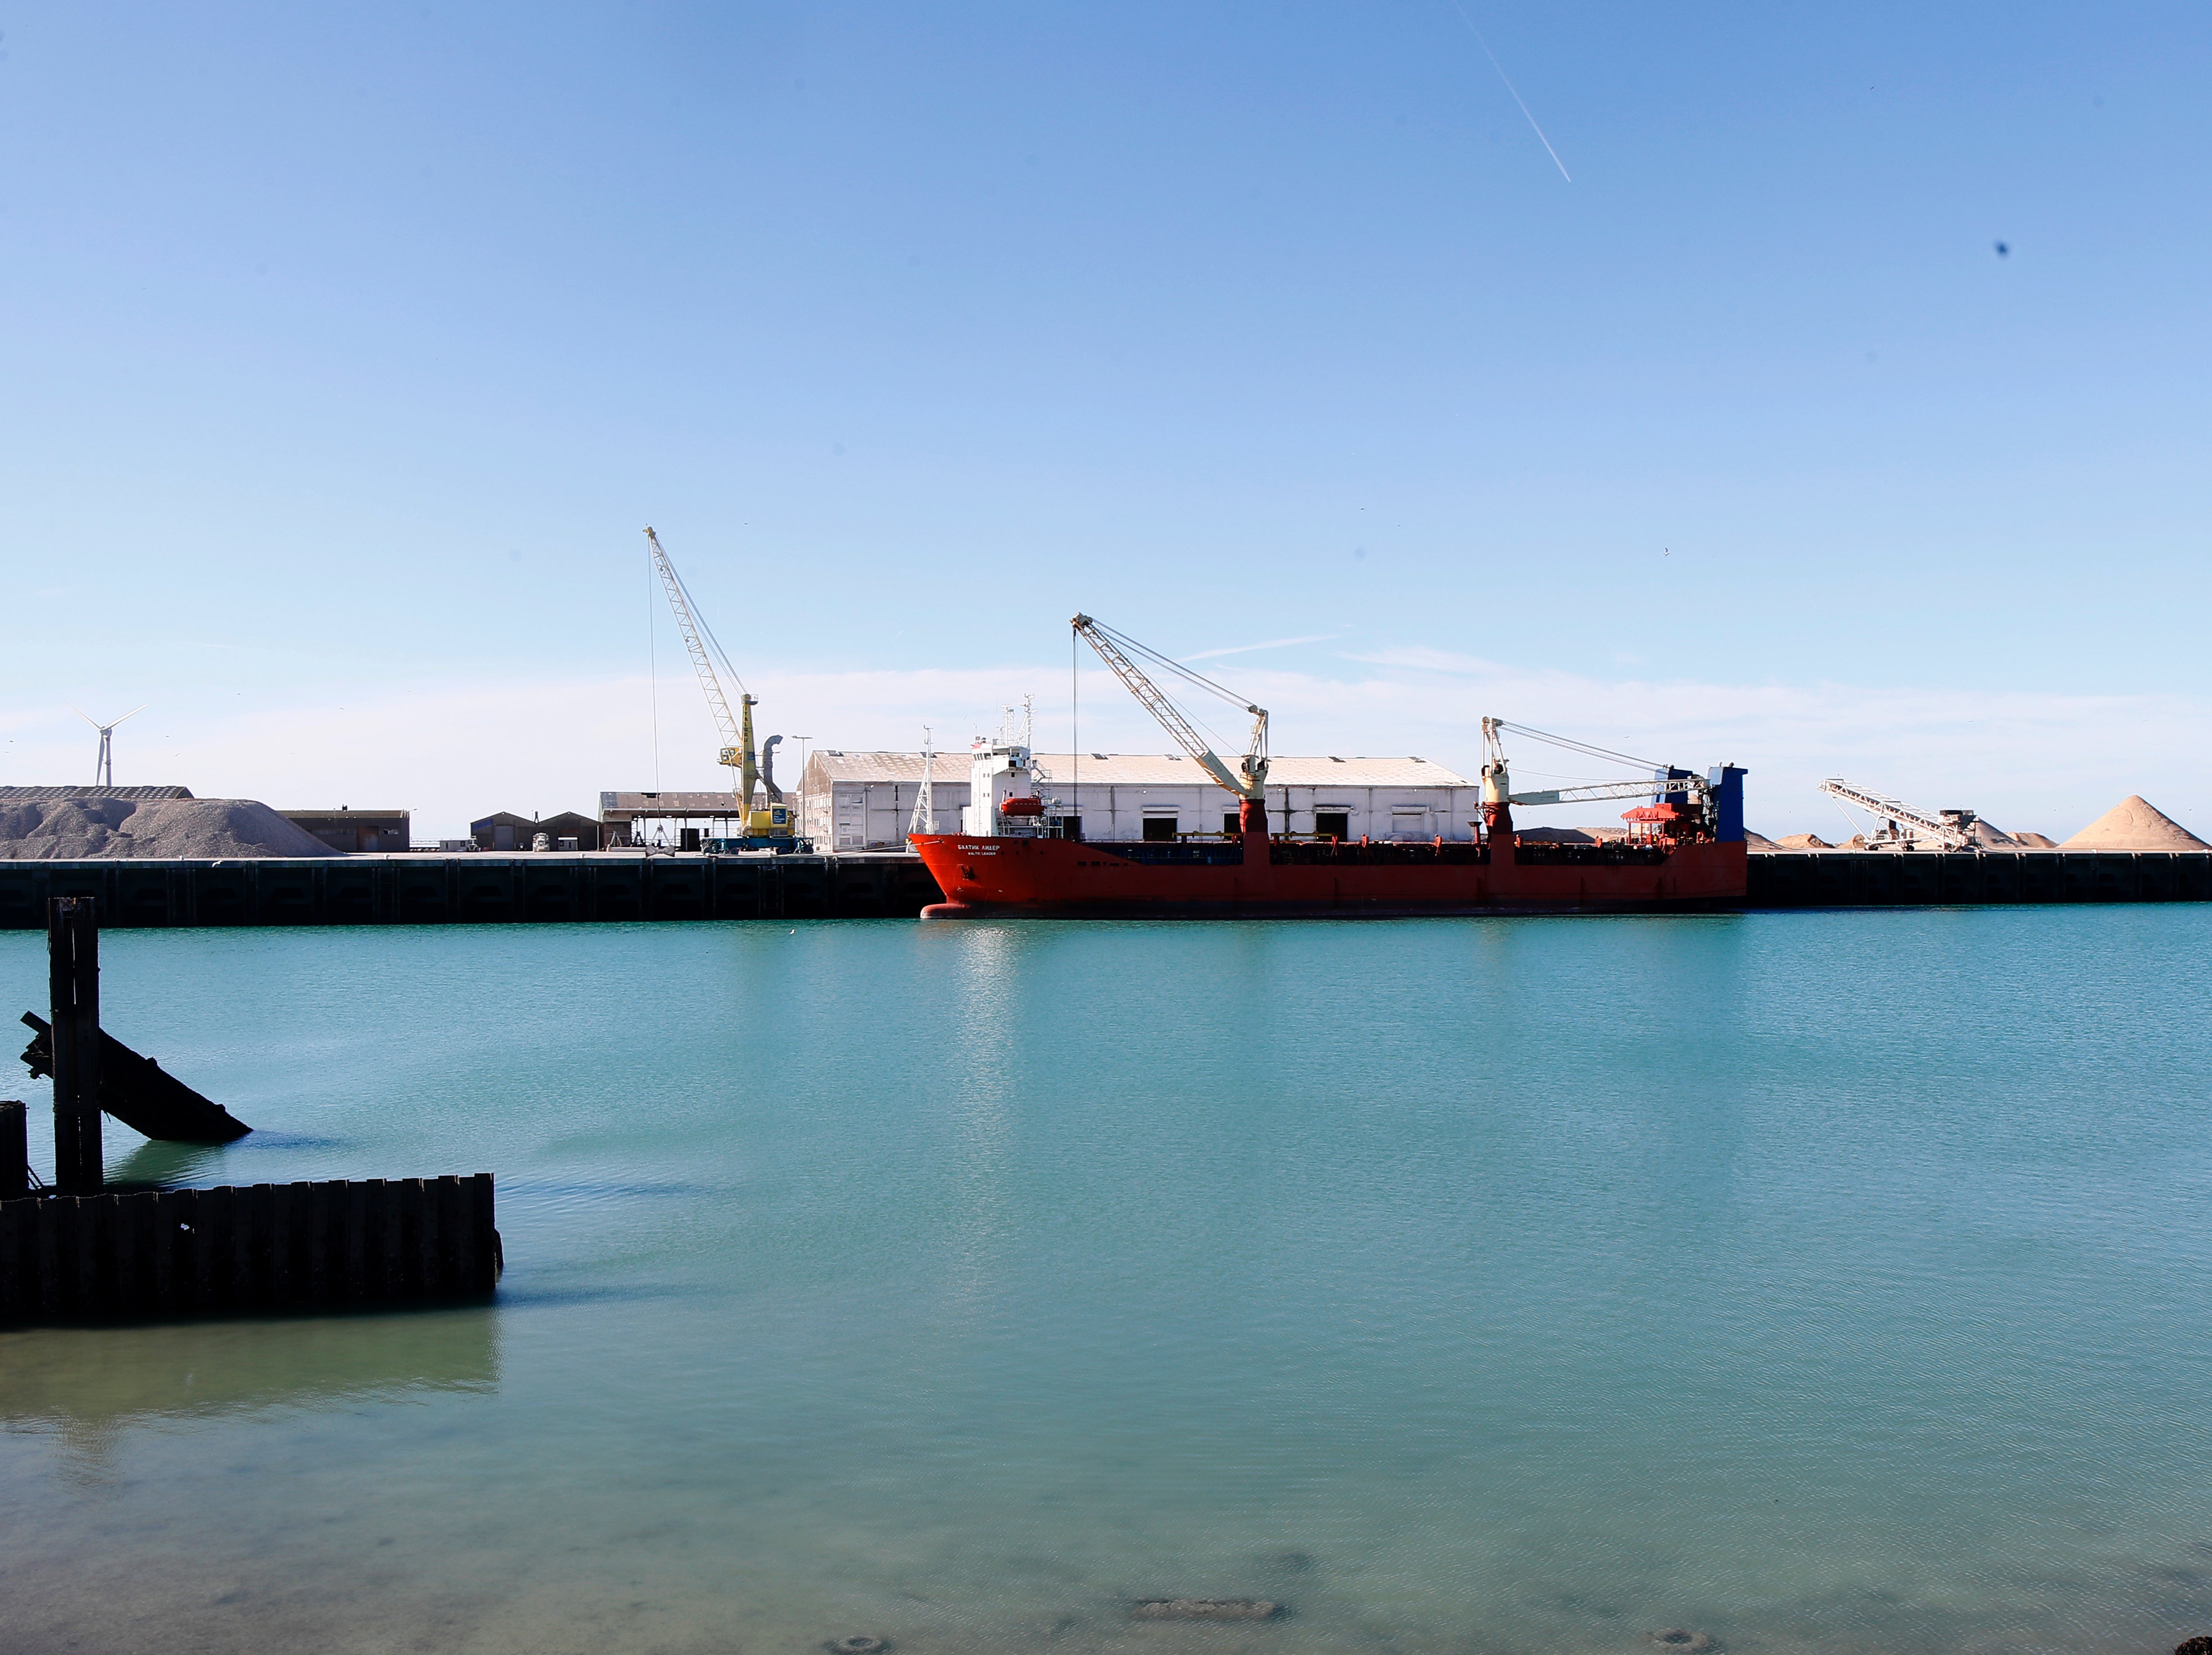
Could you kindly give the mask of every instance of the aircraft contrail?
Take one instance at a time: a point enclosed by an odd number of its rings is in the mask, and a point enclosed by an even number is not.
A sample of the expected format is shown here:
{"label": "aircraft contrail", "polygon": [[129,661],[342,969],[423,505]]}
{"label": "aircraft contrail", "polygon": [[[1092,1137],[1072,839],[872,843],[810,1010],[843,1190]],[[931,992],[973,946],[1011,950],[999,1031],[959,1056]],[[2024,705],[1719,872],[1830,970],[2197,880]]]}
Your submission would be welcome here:
{"label": "aircraft contrail", "polygon": [[1252,645],[1218,648],[1196,652],[1181,658],[1186,661],[1195,661],[1261,650],[1329,640],[1335,634],[1319,634],[1276,640]]}
{"label": "aircraft contrail", "polygon": [[1530,111],[1468,15],[1457,0],[1453,0],[1454,9],[1474,36],[1528,120],[1535,133],[1566,181],[1572,182],[1571,175]]}

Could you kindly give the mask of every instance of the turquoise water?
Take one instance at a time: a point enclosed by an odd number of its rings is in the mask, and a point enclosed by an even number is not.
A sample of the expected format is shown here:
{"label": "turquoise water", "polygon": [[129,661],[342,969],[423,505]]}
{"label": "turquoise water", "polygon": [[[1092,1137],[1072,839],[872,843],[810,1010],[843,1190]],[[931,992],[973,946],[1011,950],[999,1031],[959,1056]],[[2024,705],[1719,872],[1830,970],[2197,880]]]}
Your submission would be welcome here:
{"label": "turquoise water", "polygon": [[[1729,1651],[2161,1651],[2212,1622],[2212,909],[2166,907],[1324,924],[929,923],[111,933],[103,940],[107,1023],[260,1130],[220,1151],[146,1145],[110,1123],[111,1171],[194,1183],[495,1171],[509,1268],[495,1306],[429,1313],[0,1334],[0,1648],[816,1652],[828,1638],[885,1636],[902,1652],[1649,1651],[1659,1628],[1702,1631]],[[1267,1596],[1293,1612],[1261,1626],[1130,1623],[1132,1597]],[[0,936],[0,1012],[40,1005],[43,938]]]}

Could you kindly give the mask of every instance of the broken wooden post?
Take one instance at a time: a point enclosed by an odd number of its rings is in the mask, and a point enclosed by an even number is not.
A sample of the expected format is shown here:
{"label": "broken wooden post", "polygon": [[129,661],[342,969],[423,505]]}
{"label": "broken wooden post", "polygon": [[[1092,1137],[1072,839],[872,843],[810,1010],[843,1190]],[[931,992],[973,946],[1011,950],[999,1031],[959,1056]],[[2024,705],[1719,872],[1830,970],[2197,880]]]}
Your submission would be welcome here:
{"label": "broken wooden post", "polygon": [[27,1196],[30,1186],[26,1106],[20,1100],[0,1100],[0,1200]]}
{"label": "broken wooden post", "polygon": [[49,899],[49,938],[57,1189],[74,1194],[98,1193],[104,1183],[100,1111],[97,926],[92,897],[63,897]]}
{"label": "broken wooden post", "polygon": [[[151,1139],[210,1144],[228,1143],[252,1131],[225,1110],[164,1070],[155,1059],[143,1057],[103,1028],[100,1037],[100,1101],[102,1111]],[[21,1056],[34,1079],[52,1073],[52,1025],[34,1014],[25,1013],[21,1020],[35,1036]]]}

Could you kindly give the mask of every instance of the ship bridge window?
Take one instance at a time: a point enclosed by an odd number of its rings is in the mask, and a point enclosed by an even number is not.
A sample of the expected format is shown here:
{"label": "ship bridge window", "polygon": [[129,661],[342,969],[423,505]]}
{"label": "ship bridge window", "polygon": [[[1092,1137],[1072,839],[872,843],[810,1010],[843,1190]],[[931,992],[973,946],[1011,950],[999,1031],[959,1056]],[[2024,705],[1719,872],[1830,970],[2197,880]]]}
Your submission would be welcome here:
{"label": "ship bridge window", "polygon": [[1349,840],[1350,811],[1346,810],[1316,810],[1315,817],[1315,832],[1318,837]]}

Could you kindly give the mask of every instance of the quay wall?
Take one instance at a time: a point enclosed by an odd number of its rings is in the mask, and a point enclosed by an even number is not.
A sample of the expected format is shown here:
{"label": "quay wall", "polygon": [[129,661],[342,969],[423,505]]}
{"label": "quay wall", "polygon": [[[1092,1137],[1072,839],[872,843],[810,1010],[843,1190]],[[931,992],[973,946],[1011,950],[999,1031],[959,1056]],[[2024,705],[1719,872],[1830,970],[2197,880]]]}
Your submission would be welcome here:
{"label": "quay wall", "polygon": [[[512,855],[365,855],[311,860],[169,861],[121,859],[0,862],[0,929],[43,929],[48,897],[93,896],[103,928],[290,924],[362,924],[910,917],[944,897],[919,858],[897,852],[777,857],[534,853]],[[2212,852],[2147,853],[2045,852],[1972,854],[1827,852],[1753,852],[1748,858],[1747,908],[2212,900]]]}
{"label": "quay wall", "polygon": [[93,896],[102,927],[678,920],[843,917],[912,917],[943,898],[925,866],[913,855],[738,857],[603,853],[372,855],[319,859],[0,861],[0,929],[44,929],[49,897]]}
{"label": "quay wall", "polygon": [[1746,907],[1759,908],[2191,901],[2212,900],[2212,852],[1755,852],[1749,856]]}

